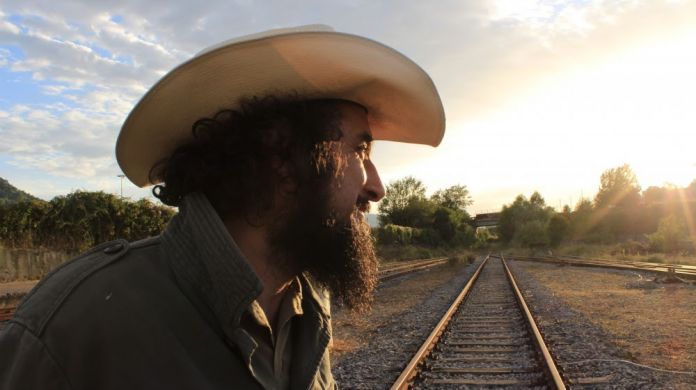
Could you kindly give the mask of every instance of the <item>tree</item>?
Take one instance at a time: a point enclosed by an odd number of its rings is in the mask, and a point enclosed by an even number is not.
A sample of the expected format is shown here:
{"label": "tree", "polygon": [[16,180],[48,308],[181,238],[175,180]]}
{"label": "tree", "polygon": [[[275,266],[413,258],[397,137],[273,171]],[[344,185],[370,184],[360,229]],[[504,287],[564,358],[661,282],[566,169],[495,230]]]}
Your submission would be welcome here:
{"label": "tree", "polygon": [[518,195],[512,204],[503,206],[499,220],[498,229],[502,241],[507,242],[511,242],[516,236],[518,230],[525,224],[535,221],[539,221],[541,226],[545,229],[553,212],[553,208],[547,207],[543,198],[538,192],[534,192],[529,199],[522,195]]}
{"label": "tree", "polygon": [[412,197],[408,202],[405,208],[401,210],[394,210],[390,218],[394,224],[419,228],[432,228],[433,216],[437,207],[429,200],[425,198]]}
{"label": "tree", "polygon": [[570,229],[570,223],[565,215],[556,213],[549,220],[547,232],[549,243],[552,247],[557,247],[568,236]]}
{"label": "tree", "polygon": [[680,246],[680,242],[688,237],[686,228],[683,222],[674,215],[669,215],[661,220],[659,224],[658,230],[654,233],[648,236],[653,250],[661,251],[669,253],[678,251]]}
{"label": "tree", "polygon": [[593,216],[594,208],[591,201],[586,198],[581,198],[576,205],[570,220],[570,230],[573,239],[578,240],[584,239],[592,228],[593,222],[592,220]]}
{"label": "tree", "polygon": [[[455,243],[462,246],[469,247],[475,244],[477,239],[476,236],[476,230],[472,226],[467,223],[461,223],[458,227],[455,236]],[[489,237],[494,238],[492,234],[490,234]],[[487,230],[486,228],[482,230]]]}
{"label": "tree", "polygon": [[445,207],[441,207],[434,213],[433,222],[433,228],[445,242],[451,242],[455,236],[459,222],[455,211]]}
{"label": "tree", "polygon": [[696,179],[692,181],[686,189],[687,198],[692,200],[696,200]]}
{"label": "tree", "polygon": [[640,204],[641,200],[640,193],[640,188],[635,175],[629,165],[625,164],[619,167],[610,169],[603,172],[600,178],[600,187],[595,199],[595,207],[599,217],[596,227],[601,234],[604,241],[612,241],[622,236],[638,232],[637,223],[641,214]]}
{"label": "tree", "polygon": [[514,241],[523,246],[531,248],[538,247],[543,247],[549,245],[549,238],[547,234],[547,225],[541,220],[530,220],[521,224],[515,233]]}
{"label": "tree", "polygon": [[460,185],[455,185],[443,190],[438,190],[432,195],[431,199],[436,205],[454,210],[460,210],[465,211],[467,207],[474,203],[466,186]]}
{"label": "tree", "polygon": [[408,213],[406,209],[410,206],[412,207],[423,204],[422,202],[415,205],[413,203],[426,200],[425,192],[427,190],[421,181],[411,176],[408,176],[404,178],[393,182],[386,186],[386,195],[381,201],[379,206],[380,220],[380,225],[392,224],[410,226],[405,224],[408,220]]}
{"label": "tree", "polygon": [[526,197],[520,193],[515,199],[512,204],[503,206],[500,216],[498,226],[498,231],[503,242],[510,242],[514,236],[517,222],[521,213],[521,209],[527,201]]}
{"label": "tree", "polygon": [[637,181],[635,174],[627,163],[622,166],[605,170],[600,177],[600,187],[595,199],[596,208],[632,207],[636,206],[640,200],[640,187]]}
{"label": "tree", "polygon": [[656,204],[660,204],[665,202],[669,196],[667,189],[663,187],[651,186],[642,192],[642,197],[644,204],[649,205]]}

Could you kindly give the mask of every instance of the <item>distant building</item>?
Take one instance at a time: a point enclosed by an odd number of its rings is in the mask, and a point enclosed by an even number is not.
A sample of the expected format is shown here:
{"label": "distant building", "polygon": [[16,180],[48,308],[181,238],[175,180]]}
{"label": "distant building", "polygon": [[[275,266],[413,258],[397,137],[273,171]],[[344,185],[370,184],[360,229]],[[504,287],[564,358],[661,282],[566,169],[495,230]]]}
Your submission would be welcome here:
{"label": "distant building", "polygon": [[498,225],[501,213],[499,212],[494,212],[492,213],[486,213],[476,214],[473,221],[473,225],[476,229],[480,228],[484,228],[491,229],[496,228]]}

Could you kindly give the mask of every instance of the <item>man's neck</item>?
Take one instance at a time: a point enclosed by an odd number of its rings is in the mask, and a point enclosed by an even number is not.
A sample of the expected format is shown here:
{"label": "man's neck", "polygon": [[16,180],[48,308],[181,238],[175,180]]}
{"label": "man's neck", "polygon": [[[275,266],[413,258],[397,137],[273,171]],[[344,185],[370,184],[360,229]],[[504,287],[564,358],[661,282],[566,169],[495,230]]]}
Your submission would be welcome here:
{"label": "man's neck", "polygon": [[225,221],[225,225],[228,231],[256,274],[263,284],[263,290],[256,300],[264,311],[271,327],[275,327],[275,320],[284,297],[295,275],[288,274],[279,268],[268,239],[268,231],[263,227],[249,225],[243,218]]}

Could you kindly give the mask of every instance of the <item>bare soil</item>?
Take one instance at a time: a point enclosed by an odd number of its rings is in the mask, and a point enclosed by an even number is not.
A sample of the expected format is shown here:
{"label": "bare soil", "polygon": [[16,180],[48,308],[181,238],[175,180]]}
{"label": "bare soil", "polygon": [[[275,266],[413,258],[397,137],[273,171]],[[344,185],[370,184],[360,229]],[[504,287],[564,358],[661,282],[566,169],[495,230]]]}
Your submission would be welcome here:
{"label": "bare soil", "polygon": [[38,281],[36,279],[31,281],[19,281],[3,283],[0,283],[0,308],[11,307],[18,305],[24,295],[29,292]]}
{"label": "bare soil", "polygon": [[626,351],[628,356],[635,362],[663,369],[696,372],[696,285],[681,283],[656,283],[652,277],[636,273],[587,268],[526,263],[524,269],[541,284],[550,290],[574,310],[582,313],[594,323],[604,329],[612,337],[612,342]]}

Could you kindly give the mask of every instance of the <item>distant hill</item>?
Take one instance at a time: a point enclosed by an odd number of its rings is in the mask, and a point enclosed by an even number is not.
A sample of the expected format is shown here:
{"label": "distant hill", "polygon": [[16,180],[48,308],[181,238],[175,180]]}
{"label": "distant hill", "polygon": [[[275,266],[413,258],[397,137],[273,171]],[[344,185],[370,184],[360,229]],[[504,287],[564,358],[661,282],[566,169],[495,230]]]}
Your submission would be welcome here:
{"label": "distant hill", "polygon": [[6,180],[0,177],[0,204],[5,203],[13,203],[18,202],[22,200],[33,200],[37,199],[37,198],[23,191],[18,189],[12,185]]}
{"label": "distant hill", "polygon": [[369,225],[374,228],[375,227],[379,227],[379,223],[378,216],[377,214],[367,214],[367,220]]}

